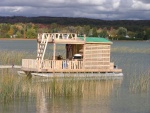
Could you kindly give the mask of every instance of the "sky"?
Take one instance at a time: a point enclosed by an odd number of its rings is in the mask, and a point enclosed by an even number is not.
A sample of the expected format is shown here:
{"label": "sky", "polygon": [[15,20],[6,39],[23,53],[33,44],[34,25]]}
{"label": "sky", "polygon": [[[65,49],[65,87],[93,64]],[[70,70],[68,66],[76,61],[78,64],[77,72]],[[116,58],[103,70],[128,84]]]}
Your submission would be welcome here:
{"label": "sky", "polygon": [[42,16],[61,17],[81,17],[97,19],[110,20],[150,20],[150,0],[1,0],[0,5],[0,16],[20,16],[33,17]]}

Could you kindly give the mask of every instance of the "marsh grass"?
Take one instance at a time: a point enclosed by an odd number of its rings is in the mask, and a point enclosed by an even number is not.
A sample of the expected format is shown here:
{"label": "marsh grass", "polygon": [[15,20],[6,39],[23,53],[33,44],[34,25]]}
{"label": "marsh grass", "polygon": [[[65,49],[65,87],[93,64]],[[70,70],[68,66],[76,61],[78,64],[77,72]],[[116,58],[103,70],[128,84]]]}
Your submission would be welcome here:
{"label": "marsh grass", "polygon": [[[127,58],[123,58],[125,59],[124,61],[121,57],[119,60],[121,61],[118,61],[117,59],[114,61],[118,62],[122,62],[122,67],[121,67],[123,70],[124,77],[126,80],[126,86],[128,86],[129,92],[134,93],[148,93],[150,89],[150,72],[148,67],[150,67],[150,64],[142,65],[143,64],[139,65],[139,62],[143,63],[143,59],[141,58],[139,58],[139,61],[138,59],[133,57],[133,56],[128,59],[128,57],[124,56],[125,57]],[[133,60],[133,59],[137,59],[137,60]],[[121,63],[117,63],[119,64]]]}
{"label": "marsh grass", "polygon": [[[149,72],[150,66],[150,60],[144,58],[148,58],[150,53],[150,48],[133,48],[127,47],[120,47],[116,48],[112,48],[112,53],[114,53],[118,55],[117,57],[111,57],[111,61],[115,62],[119,67],[120,65],[122,69],[124,74],[124,78],[126,79],[126,84],[129,88],[129,92],[134,93],[142,93],[149,92],[150,88],[150,70]],[[114,56],[116,56],[115,54]]]}
{"label": "marsh grass", "polygon": [[120,86],[120,81],[110,80],[98,80],[94,79],[92,80],[75,78],[60,78],[35,78],[29,79],[25,77],[21,77],[16,75],[6,74],[4,75],[6,76],[1,76],[0,79],[0,102],[6,104],[7,104],[16,100],[16,99],[20,99],[23,98],[23,100],[28,100],[29,98],[33,99],[42,98],[39,96],[43,93],[45,97],[58,98],[56,97],[71,98],[79,97],[84,98],[108,98],[110,95],[113,88],[114,84],[117,84],[117,86]]}
{"label": "marsh grass", "polygon": [[20,65],[23,58],[35,58],[36,53],[25,52],[17,51],[2,51],[1,49],[0,54],[0,65],[12,65],[13,64]]}
{"label": "marsh grass", "polygon": [[[46,82],[43,78],[35,79],[29,79],[25,77],[20,77],[15,74],[17,70],[13,69],[1,69],[0,72],[0,102],[6,104],[7,104],[14,101],[15,99],[19,99],[24,98],[26,101],[30,98],[40,98],[39,94],[43,93],[45,96],[50,97],[54,97],[52,98],[59,97],[71,98],[78,97],[87,98],[104,97],[108,97],[113,87],[113,85],[115,81],[107,80],[104,81],[100,80],[87,80],[86,78],[81,80],[82,79],[73,79],[75,78],[63,79],[54,78],[52,79],[46,78]],[[11,51],[13,52],[7,51],[0,51],[0,65],[5,65],[12,64],[12,63],[20,65],[23,58],[35,58],[36,54],[36,53],[23,52]],[[60,49],[60,48],[61,47],[57,48]]]}
{"label": "marsh grass", "polygon": [[[80,80],[82,79],[78,79],[70,78],[69,80],[64,78],[65,79],[52,78],[54,79],[45,78],[29,79],[25,77],[20,77],[15,74],[11,70],[5,69],[7,70],[1,70],[0,73],[0,102],[3,103],[9,103],[15,100],[15,99],[19,99],[24,98],[27,102],[29,98],[37,99],[42,97],[39,96],[43,95],[46,97],[50,97],[54,98],[58,97],[71,98],[77,97],[86,98],[108,98],[110,95],[115,84],[117,87],[120,86],[121,82],[116,80],[88,80],[87,78]],[[114,62],[120,66],[121,64],[122,66],[123,72],[125,72],[125,76],[131,76],[128,78],[131,78],[129,84],[129,91],[136,93],[137,92],[148,92],[150,85],[150,72],[146,73],[142,70],[142,67],[138,72],[137,70],[133,71],[136,67],[138,64],[132,60],[137,58],[134,56],[130,57],[126,54],[128,56],[120,57],[121,56],[112,58]],[[0,64],[21,64],[22,57],[23,58],[34,58],[36,57],[36,53],[23,52],[18,52],[12,51],[14,52],[6,51],[0,51]],[[148,54],[150,53],[150,49],[148,48],[144,50],[144,51],[140,49],[130,48],[126,47],[128,48],[114,48],[113,47],[112,52],[127,53],[144,53]],[[57,47],[59,48],[61,53],[63,49],[60,47]]]}

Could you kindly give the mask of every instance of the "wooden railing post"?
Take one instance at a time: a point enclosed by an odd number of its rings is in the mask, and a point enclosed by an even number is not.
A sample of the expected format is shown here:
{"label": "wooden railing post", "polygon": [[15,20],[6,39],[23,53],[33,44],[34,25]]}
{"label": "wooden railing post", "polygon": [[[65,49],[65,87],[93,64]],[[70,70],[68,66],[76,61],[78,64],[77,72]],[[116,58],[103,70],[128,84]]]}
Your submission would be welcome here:
{"label": "wooden railing post", "polygon": [[55,70],[55,57],[56,45],[54,41],[53,46],[53,70]]}
{"label": "wooden railing post", "polygon": [[86,35],[84,33],[84,38],[83,51],[83,69],[85,69],[85,55],[86,43]]}

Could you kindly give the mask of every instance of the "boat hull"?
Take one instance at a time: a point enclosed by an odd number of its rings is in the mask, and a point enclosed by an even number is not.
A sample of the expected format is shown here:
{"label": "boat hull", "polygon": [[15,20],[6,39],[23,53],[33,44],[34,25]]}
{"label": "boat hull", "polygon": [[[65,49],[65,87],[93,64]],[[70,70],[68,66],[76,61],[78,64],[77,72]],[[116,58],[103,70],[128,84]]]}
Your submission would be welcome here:
{"label": "boat hull", "polygon": [[[50,78],[57,77],[123,77],[123,73],[37,73],[33,72],[33,74],[31,71],[31,76],[47,77],[52,77]],[[18,71],[18,74],[21,75],[25,75],[27,74],[23,71]]]}

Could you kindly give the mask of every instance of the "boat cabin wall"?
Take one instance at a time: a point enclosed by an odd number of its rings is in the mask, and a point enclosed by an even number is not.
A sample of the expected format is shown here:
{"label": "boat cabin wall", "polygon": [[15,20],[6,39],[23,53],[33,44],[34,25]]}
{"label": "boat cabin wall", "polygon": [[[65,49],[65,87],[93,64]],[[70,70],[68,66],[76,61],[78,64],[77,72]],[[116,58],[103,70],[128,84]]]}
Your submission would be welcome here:
{"label": "boat cabin wall", "polygon": [[83,55],[85,62],[84,60],[84,65],[85,69],[110,69],[110,45],[106,44],[86,44],[85,46],[84,57]]}

